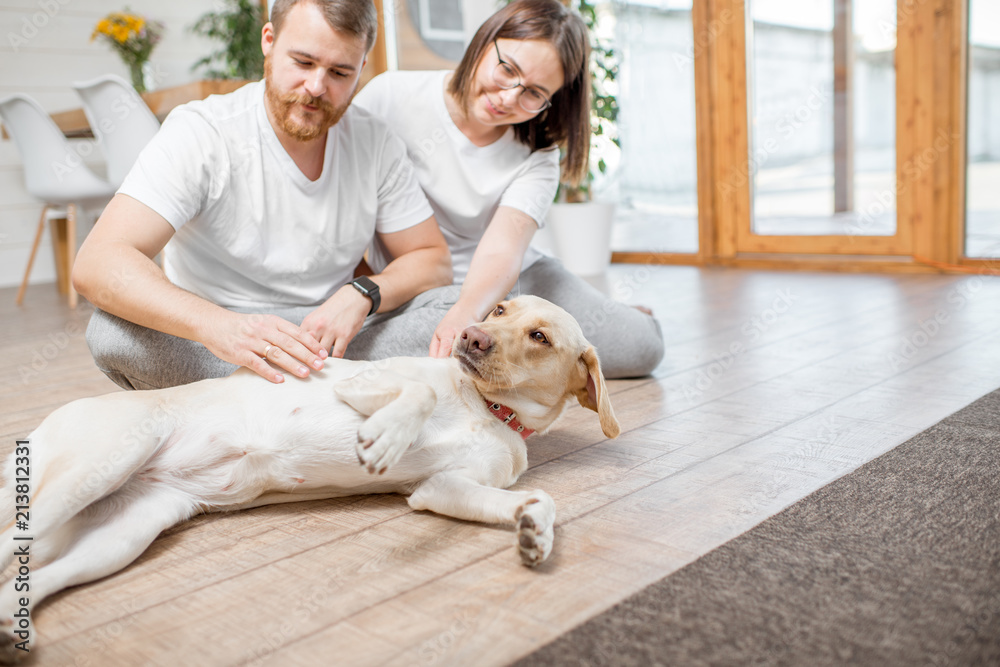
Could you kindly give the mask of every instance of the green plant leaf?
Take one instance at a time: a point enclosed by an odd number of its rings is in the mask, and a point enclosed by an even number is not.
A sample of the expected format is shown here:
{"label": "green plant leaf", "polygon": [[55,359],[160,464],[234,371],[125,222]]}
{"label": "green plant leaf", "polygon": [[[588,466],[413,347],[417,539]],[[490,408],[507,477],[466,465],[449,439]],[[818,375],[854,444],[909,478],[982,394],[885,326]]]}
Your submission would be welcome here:
{"label": "green plant leaf", "polygon": [[209,12],[199,17],[189,29],[192,33],[223,43],[222,47],[199,60],[192,66],[192,71],[205,66],[205,75],[211,78],[242,79],[259,80],[263,75],[263,55],[260,45],[260,34],[265,21],[260,3],[253,0],[225,0],[225,9],[217,12]]}

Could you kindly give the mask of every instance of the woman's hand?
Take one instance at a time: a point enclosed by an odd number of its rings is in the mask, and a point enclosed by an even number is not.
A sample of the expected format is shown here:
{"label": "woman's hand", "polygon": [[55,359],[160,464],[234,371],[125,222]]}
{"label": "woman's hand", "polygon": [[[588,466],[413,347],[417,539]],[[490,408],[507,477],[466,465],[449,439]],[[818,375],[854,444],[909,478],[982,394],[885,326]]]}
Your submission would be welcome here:
{"label": "woman's hand", "polygon": [[469,326],[479,323],[482,319],[477,313],[470,311],[460,302],[454,305],[442,319],[434,332],[430,346],[429,355],[436,358],[450,357],[455,339]]}
{"label": "woman's hand", "polygon": [[450,355],[454,341],[467,327],[481,322],[499,301],[503,300],[515,285],[520,274],[523,256],[538,226],[532,218],[517,209],[501,205],[497,210],[478,245],[463,284],[459,300],[451,308],[438,325],[432,338],[429,353],[431,357],[446,357]]}

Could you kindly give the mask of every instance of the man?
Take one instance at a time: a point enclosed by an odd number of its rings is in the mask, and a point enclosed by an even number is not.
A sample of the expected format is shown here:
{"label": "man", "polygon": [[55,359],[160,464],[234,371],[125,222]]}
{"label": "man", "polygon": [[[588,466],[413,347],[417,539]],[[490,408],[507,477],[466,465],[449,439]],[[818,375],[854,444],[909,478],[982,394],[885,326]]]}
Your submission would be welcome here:
{"label": "man", "polygon": [[[349,106],[378,26],[372,0],[278,0],[262,33],[266,80],[175,109],[146,149],[80,249],[72,277],[77,290],[98,307],[88,329],[88,341],[98,366],[122,387],[139,389],[169,386],[229,373],[241,365],[276,383],[284,380],[282,370],[304,378],[330,354],[341,357],[363,329],[366,337],[357,354],[388,357],[393,347],[378,347],[387,320],[397,313],[428,305],[410,301],[426,290],[451,283],[451,258],[401,143],[380,120]],[[352,285],[353,272],[374,236],[396,258],[379,274]],[[163,272],[153,259],[164,250]]]}

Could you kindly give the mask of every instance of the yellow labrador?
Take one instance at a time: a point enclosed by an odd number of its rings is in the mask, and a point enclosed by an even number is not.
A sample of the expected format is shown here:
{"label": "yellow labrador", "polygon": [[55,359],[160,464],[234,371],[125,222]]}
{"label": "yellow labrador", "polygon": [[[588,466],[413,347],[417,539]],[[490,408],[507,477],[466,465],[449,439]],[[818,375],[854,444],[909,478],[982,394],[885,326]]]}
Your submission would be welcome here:
{"label": "yellow labrador", "polygon": [[[471,521],[516,525],[522,562],[532,566],[545,560],[552,548],[555,505],[545,491],[506,491],[527,468],[525,437],[548,428],[573,398],[598,413],[603,433],[614,438],[619,432],[594,348],[587,343],[577,322],[563,310],[537,297],[524,296],[498,305],[482,324],[465,329],[448,359],[398,358],[372,363],[329,359],[323,371],[306,380],[274,385],[243,368],[231,376],[163,390],[119,393],[75,401],[53,412],[12,455],[5,470],[6,484],[0,502],[9,515],[2,536],[4,568],[16,557],[20,568],[30,574],[30,595],[14,576],[0,594],[0,662],[23,658],[30,639],[30,608],[61,589],[116,573],[137,558],[163,530],[200,512],[226,511],[276,503],[368,493],[406,493],[411,507]],[[31,507],[15,518],[15,508],[30,497]]]}

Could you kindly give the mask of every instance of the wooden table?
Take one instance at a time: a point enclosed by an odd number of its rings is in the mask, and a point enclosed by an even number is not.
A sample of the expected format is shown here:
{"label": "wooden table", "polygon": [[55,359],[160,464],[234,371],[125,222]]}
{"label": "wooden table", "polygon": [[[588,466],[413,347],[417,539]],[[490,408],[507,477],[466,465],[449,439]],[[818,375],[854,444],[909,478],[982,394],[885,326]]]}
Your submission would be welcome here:
{"label": "wooden table", "polygon": [[[203,99],[213,94],[222,94],[231,92],[250,82],[244,80],[200,80],[180,85],[142,93],[142,98],[161,122],[172,109],[187,102]],[[94,136],[82,108],[79,108],[50,114],[52,118],[67,138],[90,138]],[[10,138],[4,128],[3,139]]]}

